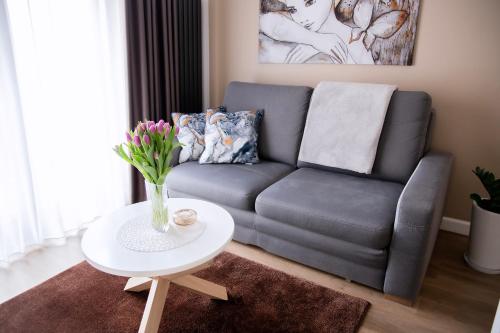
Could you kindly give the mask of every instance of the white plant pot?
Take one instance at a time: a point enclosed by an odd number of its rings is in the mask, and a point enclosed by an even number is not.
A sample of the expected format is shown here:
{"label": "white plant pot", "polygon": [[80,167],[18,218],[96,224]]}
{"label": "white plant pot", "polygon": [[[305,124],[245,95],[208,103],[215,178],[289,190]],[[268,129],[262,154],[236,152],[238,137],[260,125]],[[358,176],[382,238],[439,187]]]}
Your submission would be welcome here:
{"label": "white plant pot", "polygon": [[471,224],[468,249],[464,256],[467,263],[474,269],[487,274],[500,274],[500,214],[494,213],[480,208],[474,200],[473,202],[471,220]]}

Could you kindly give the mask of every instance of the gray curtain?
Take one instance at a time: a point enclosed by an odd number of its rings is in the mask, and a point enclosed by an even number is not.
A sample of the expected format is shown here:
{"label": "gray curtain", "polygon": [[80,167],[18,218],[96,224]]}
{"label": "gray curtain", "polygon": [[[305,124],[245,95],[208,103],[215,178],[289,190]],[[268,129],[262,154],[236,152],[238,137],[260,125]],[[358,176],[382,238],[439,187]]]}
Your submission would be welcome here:
{"label": "gray curtain", "polygon": [[[192,113],[202,111],[201,9],[201,0],[126,0],[127,53],[128,57],[129,96],[131,127],[135,126],[138,121],[146,119],[157,121],[161,119],[171,121],[171,113],[176,112]],[[134,169],[132,177],[133,190],[132,195],[133,202],[145,200],[145,192],[142,176]]]}

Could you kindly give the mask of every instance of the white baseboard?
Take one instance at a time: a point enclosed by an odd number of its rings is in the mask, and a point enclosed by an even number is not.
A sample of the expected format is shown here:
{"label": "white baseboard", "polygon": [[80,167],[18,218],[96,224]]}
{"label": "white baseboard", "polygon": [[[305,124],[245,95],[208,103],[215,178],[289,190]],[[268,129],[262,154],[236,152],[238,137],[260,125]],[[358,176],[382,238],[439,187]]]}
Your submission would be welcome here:
{"label": "white baseboard", "polygon": [[468,221],[463,220],[449,217],[443,217],[442,223],[441,226],[441,230],[443,230],[467,236],[469,235],[470,226],[470,222]]}

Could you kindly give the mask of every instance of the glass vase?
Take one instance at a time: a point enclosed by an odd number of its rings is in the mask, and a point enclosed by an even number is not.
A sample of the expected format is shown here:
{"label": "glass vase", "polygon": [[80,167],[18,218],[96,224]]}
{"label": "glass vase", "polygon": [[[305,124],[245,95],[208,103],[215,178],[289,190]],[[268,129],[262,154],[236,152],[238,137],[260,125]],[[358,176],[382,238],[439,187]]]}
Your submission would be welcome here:
{"label": "glass vase", "polygon": [[167,232],[169,228],[169,219],[168,208],[166,202],[168,198],[167,190],[165,184],[158,185],[145,181],[145,185],[146,189],[147,199],[151,206],[152,211],[151,220],[152,227],[159,232]]}

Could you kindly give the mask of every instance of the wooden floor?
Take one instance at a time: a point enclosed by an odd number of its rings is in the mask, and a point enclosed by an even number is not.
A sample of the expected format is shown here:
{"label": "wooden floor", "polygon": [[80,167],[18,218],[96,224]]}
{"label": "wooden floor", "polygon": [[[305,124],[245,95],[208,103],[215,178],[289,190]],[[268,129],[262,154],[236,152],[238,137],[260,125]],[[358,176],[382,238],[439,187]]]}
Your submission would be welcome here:
{"label": "wooden floor", "polygon": [[[247,258],[339,291],[368,300],[372,305],[359,332],[490,332],[500,295],[500,276],[491,276],[473,271],[463,262],[463,253],[468,242],[465,237],[441,231],[420,297],[415,307],[411,308],[393,302],[383,298],[383,294],[377,291],[307,267],[267,253],[255,247],[232,242],[227,250],[243,257]],[[13,264],[9,270],[0,270],[0,303],[12,297],[82,260],[78,238],[69,240],[66,246],[48,249],[31,254],[27,258]]]}

